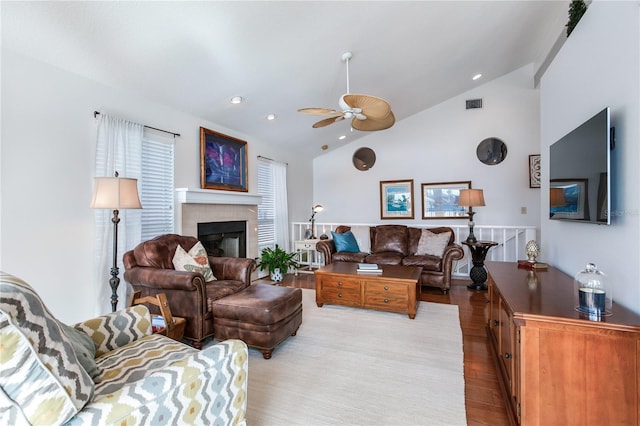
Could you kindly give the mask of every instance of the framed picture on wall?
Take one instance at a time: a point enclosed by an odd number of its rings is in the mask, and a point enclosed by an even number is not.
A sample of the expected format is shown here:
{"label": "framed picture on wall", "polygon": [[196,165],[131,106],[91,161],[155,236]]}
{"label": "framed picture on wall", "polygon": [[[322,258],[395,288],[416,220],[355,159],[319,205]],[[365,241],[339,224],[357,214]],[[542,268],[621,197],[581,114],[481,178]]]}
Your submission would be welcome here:
{"label": "framed picture on wall", "polygon": [[541,162],[540,153],[535,155],[529,155],[529,188],[540,188],[541,166]]}
{"label": "framed picture on wall", "polygon": [[201,188],[248,192],[247,177],[247,142],[229,136],[201,127],[200,132],[200,172]]}
{"label": "framed picture on wall", "polygon": [[458,181],[454,182],[422,183],[422,219],[460,219],[469,218],[468,211],[463,207],[458,205],[460,190],[465,189],[471,189],[471,181]]}
{"label": "framed picture on wall", "polygon": [[414,219],[413,204],[413,180],[393,180],[391,181],[380,181],[380,203],[381,219]]}

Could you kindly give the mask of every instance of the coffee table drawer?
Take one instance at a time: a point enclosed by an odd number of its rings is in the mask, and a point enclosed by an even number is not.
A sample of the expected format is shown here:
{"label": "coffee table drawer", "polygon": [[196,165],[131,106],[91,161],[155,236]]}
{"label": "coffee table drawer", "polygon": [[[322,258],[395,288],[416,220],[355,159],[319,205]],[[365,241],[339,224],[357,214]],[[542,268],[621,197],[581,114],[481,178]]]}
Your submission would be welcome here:
{"label": "coffee table drawer", "polygon": [[409,301],[408,286],[396,283],[388,283],[381,282],[377,283],[365,283],[364,300],[364,305],[367,307],[377,307],[395,310],[406,310]]}
{"label": "coffee table drawer", "polygon": [[321,298],[323,302],[332,303],[346,303],[360,305],[361,291],[361,284],[359,280],[346,279],[330,277],[323,277],[320,282],[319,294],[317,288],[317,295],[321,294]]}

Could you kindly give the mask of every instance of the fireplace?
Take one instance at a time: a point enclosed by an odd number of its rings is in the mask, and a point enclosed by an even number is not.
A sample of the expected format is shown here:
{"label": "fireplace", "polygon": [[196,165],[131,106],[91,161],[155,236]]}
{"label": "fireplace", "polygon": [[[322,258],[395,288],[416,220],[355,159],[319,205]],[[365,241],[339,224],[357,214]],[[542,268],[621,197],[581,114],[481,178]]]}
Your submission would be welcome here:
{"label": "fireplace", "polygon": [[205,248],[209,256],[224,257],[246,257],[246,221],[222,221],[220,222],[212,222],[198,223],[197,228],[198,240],[200,240]]}

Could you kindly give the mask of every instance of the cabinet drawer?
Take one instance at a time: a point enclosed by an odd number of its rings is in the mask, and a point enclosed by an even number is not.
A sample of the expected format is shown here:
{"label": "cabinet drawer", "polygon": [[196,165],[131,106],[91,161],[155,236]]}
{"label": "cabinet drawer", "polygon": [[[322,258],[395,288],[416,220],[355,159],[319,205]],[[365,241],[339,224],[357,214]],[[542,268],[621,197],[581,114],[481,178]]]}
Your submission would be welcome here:
{"label": "cabinet drawer", "polygon": [[323,278],[320,282],[320,293],[323,301],[330,303],[347,303],[356,305],[360,305],[360,298],[361,288],[359,280],[327,278]]}
{"label": "cabinet drawer", "polygon": [[364,306],[379,307],[389,309],[395,309],[406,310],[409,301],[408,286],[395,283],[367,283],[365,288],[364,297]]}
{"label": "cabinet drawer", "polygon": [[304,242],[300,241],[295,243],[295,250],[315,250],[316,246],[316,242]]}

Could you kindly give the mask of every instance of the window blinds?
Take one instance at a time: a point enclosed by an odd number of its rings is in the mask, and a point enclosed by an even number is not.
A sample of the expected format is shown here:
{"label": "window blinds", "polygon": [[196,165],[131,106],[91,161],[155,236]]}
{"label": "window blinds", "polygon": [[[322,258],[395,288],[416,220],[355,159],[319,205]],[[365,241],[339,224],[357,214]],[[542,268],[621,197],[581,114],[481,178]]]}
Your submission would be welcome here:
{"label": "window blinds", "polygon": [[142,229],[141,238],[143,242],[160,235],[174,232],[174,149],[173,138],[168,138],[164,135],[145,129],[142,146],[142,172],[140,186],[142,209]]}

